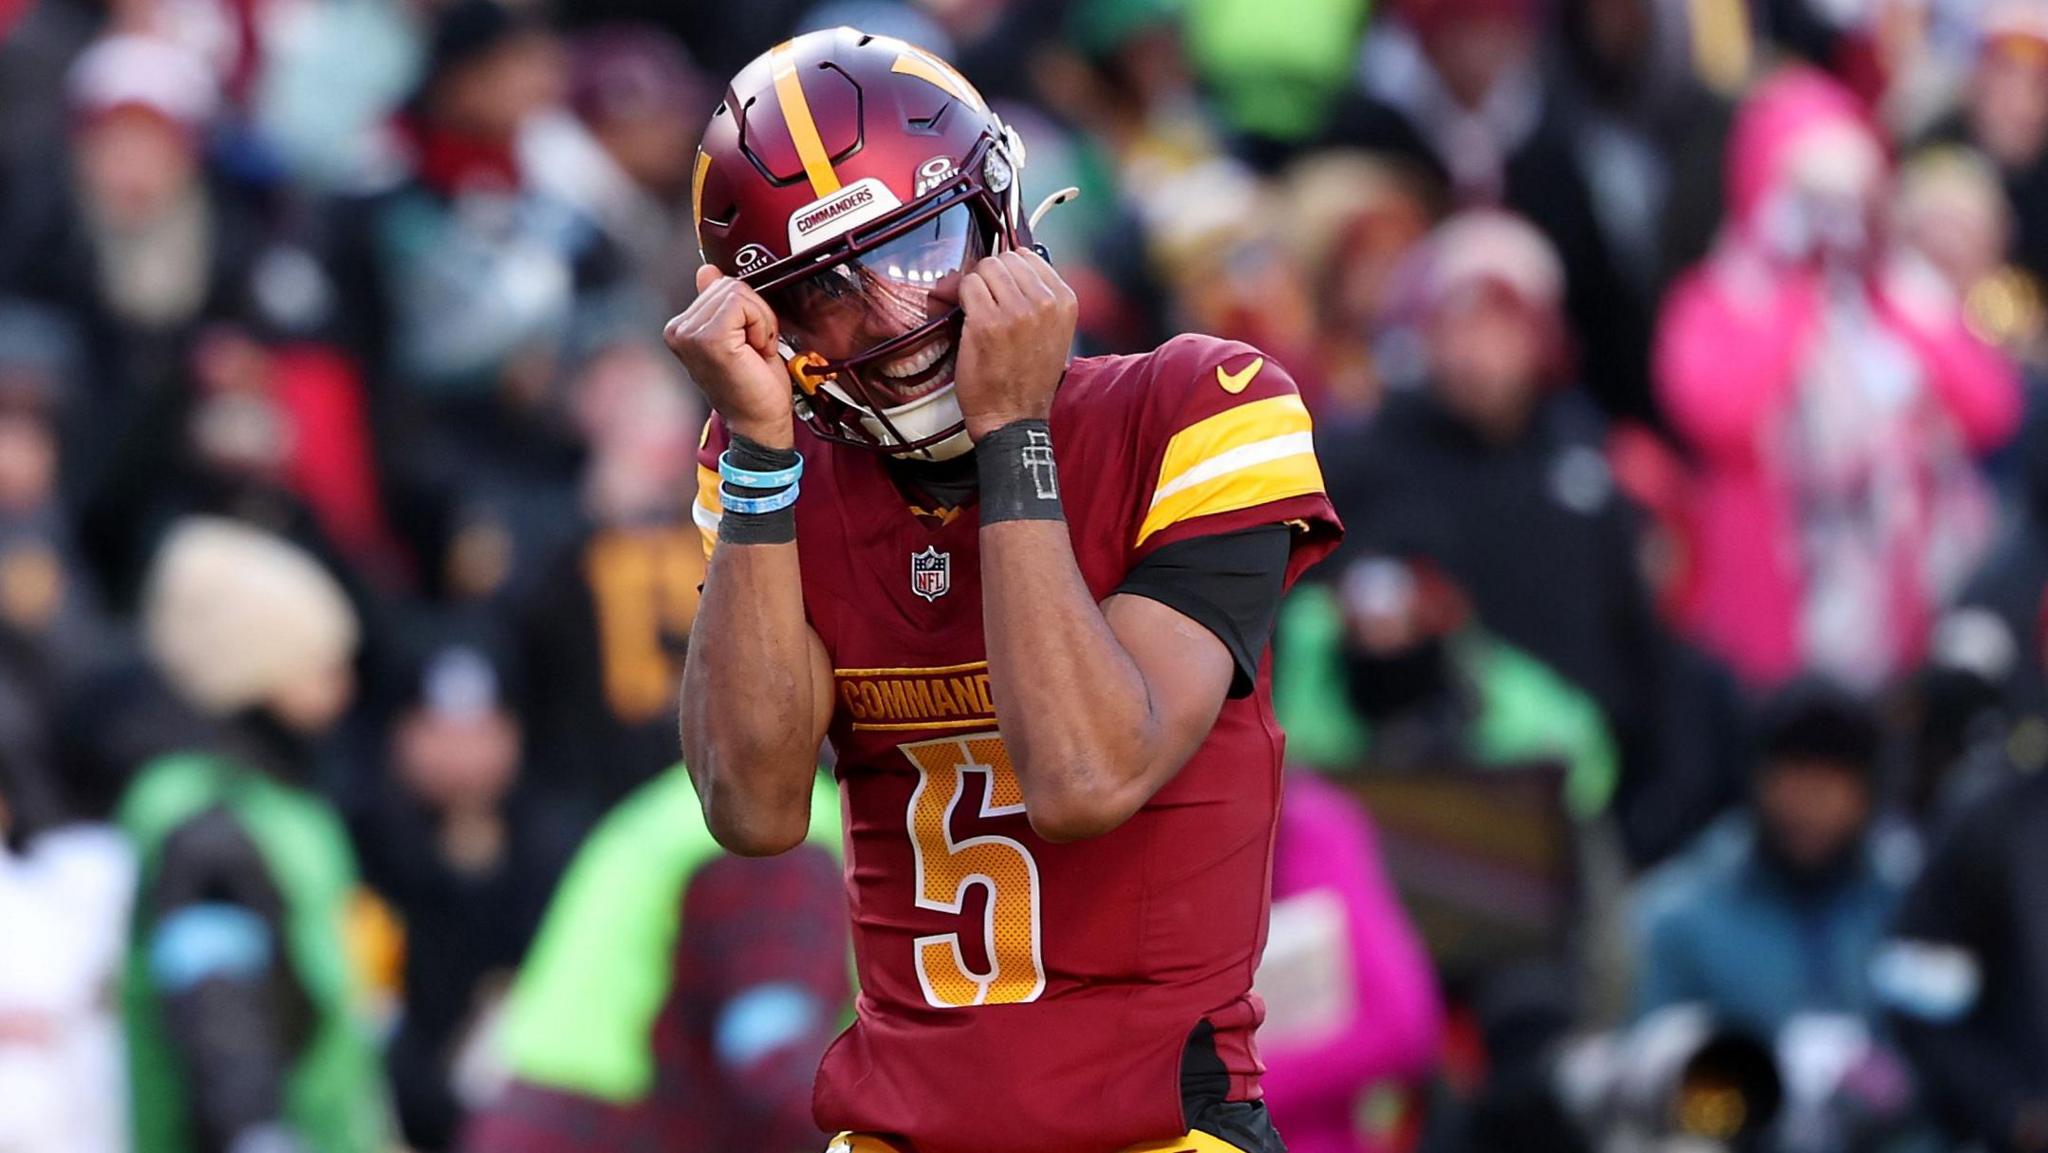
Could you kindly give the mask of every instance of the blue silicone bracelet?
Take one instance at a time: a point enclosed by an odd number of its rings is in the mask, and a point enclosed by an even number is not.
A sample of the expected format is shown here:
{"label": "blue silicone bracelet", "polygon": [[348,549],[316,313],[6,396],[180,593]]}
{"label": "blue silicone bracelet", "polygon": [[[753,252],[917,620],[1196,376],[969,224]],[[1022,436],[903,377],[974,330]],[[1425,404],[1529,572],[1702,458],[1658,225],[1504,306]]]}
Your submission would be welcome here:
{"label": "blue silicone bracelet", "polygon": [[730,459],[732,450],[728,449],[719,456],[719,472],[722,480],[737,487],[756,489],[772,489],[795,484],[803,473],[803,459],[798,455],[795,464],[789,467],[767,472],[752,471],[733,464]]}
{"label": "blue silicone bracelet", "polygon": [[796,503],[800,490],[799,484],[791,483],[787,488],[766,496],[752,497],[736,495],[728,488],[721,487],[722,512],[752,515],[776,512],[791,507]]}

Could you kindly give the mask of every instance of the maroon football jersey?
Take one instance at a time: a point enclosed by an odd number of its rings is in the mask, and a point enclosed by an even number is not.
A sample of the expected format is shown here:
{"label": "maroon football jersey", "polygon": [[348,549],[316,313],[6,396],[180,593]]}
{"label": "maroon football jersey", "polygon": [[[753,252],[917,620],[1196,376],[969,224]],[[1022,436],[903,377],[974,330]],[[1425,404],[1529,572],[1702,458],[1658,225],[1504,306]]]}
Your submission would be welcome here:
{"label": "maroon football jersey", "polygon": [[[984,642],[977,509],[916,513],[877,455],[798,434],[806,465],[796,516],[806,612],[833,659],[837,706],[830,730],[843,794],[848,889],[860,986],[856,1021],[825,1055],[814,1102],[821,1128],[893,1135],[923,1153],[1099,1153],[1183,1134],[1179,1063],[1191,1030],[1209,1020],[1236,1099],[1256,1099],[1261,1068],[1252,1039],[1264,1011],[1250,990],[1265,934],[1283,743],[1263,666],[1253,695],[1225,703],[1211,734],[1176,777],[1124,825],[1102,837],[1055,846],[1032,833],[995,715]],[[1306,410],[1285,371],[1248,346],[1184,336],[1147,355],[1075,360],[1063,380],[1050,418],[1061,494],[1079,567],[1097,600],[1109,596],[1141,557],[1173,541],[1284,521],[1296,529],[1288,582],[1330,550],[1341,530],[1323,490]],[[715,461],[725,436],[714,424],[703,445],[698,520],[713,548],[718,511]]]}

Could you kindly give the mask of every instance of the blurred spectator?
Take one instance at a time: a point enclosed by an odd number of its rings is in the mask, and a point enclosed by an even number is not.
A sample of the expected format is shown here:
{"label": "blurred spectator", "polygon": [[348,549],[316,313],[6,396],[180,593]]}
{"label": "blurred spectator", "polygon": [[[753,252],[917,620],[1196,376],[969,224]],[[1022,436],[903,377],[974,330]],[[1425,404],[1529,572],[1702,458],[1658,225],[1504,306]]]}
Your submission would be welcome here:
{"label": "blurred spectator", "polygon": [[1256,983],[1268,1011],[1259,1036],[1264,1098],[1292,1153],[1367,1153],[1387,1147],[1383,1135],[1368,1137],[1360,1132],[1360,1107],[1370,1092],[1411,1089],[1433,1070],[1441,1043],[1443,1009],[1427,954],[1382,869],[1372,822],[1364,809],[1335,787],[1307,773],[1288,773],[1275,849],[1272,920]]}
{"label": "blurred spectator", "polygon": [[1936,51],[1952,12],[1980,7],[1974,4],[1919,3],[1914,0],[1864,0],[1843,4],[1833,0],[1765,0],[1753,7],[1764,32],[1786,52],[1840,78],[1865,107],[1885,107],[1891,121],[1908,125],[1925,122],[1927,102],[1941,95],[1943,53]]}
{"label": "blurred spectator", "polygon": [[20,292],[62,312],[83,338],[62,410],[64,487],[78,519],[80,545],[116,606],[130,605],[150,550],[167,519],[192,509],[250,515],[322,549],[328,536],[374,571],[382,567],[374,483],[367,474],[359,385],[344,357],[314,342],[333,311],[332,287],[305,250],[274,242],[263,214],[213,180],[203,149],[219,101],[212,79],[196,57],[168,43],[125,34],[97,41],[70,71],[75,172],[38,174],[66,186],[42,200],[48,212],[19,220]]}
{"label": "blurred spectator", "polygon": [[799,32],[845,25],[907,41],[952,63],[990,102],[1015,103],[1033,97],[1041,55],[1060,38],[1063,16],[1077,5],[1091,5],[1110,14],[1112,20],[1141,22],[1156,19],[1159,13],[1173,14],[1176,0],[1066,0],[1053,4],[1006,0],[814,0],[793,27]]}
{"label": "blurred spectator", "polygon": [[634,266],[649,297],[678,310],[691,294],[696,263],[695,239],[688,219],[691,169],[698,137],[719,95],[712,81],[700,73],[681,45],[653,26],[625,25],[593,28],[570,43],[569,109],[536,117],[521,137],[521,169],[531,173],[537,188],[573,206],[604,232],[613,248]]}
{"label": "blurred spectator", "polygon": [[219,106],[219,94],[201,59],[172,43],[136,35],[114,35],[96,41],[71,67],[66,83],[75,172],[49,171],[37,174],[45,180],[72,180],[68,195],[41,202],[63,219],[20,221],[23,233],[14,240],[29,247],[20,269],[21,281],[115,330],[140,335],[173,331],[220,304],[220,291],[244,239],[225,223],[205,181],[204,144]]}
{"label": "blurred spectator", "polygon": [[1746,705],[1740,684],[1726,665],[1684,637],[1679,628],[1697,591],[1695,482],[1689,467],[1666,442],[1644,427],[1616,427],[1608,442],[1608,455],[1618,487],[1645,514],[1637,552],[1657,610],[1655,673],[1647,689],[1651,719],[1641,747],[1617,789],[1616,808],[1629,861],[1637,868],[1652,866],[1681,849],[1717,818],[1740,805],[1748,791],[1749,755],[1742,731]]}
{"label": "blurred spectator", "polygon": [[1328,769],[1422,770],[1475,764],[1520,768],[1535,764],[1563,764],[1566,799],[1574,815],[1589,820],[1603,812],[1618,775],[1614,747],[1594,703],[1528,655],[1499,640],[1473,622],[1467,597],[1427,554],[1427,548],[1396,549],[1394,555],[1358,555],[1337,577],[1337,587],[1306,583],[1284,604],[1276,634],[1275,711],[1289,737],[1288,755],[1302,763]]}
{"label": "blurred spectator", "polygon": [[1047,247],[1080,301],[1075,341],[1078,353],[1088,355],[1145,346],[1158,329],[1165,304],[1145,262],[1145,247],[1130,206],[1122,201],[1112,173],[1106,170],[1092,140],[1033,105],[1004,103],[991,106],[1026,144],[1030,162],[1024,176],[1025,203],[1035,205],[1064,188],[1077,188],[1079,195],[1033,224],[1033,241]]}
{"label": "blurred spectator", "polygon": [[49,675],[60,677],[78,671],[96,658],[109,641],[94,581],[79,554],[72,532],[72,519],[59,490],[62,441],[60,418],[76,355],[73,338],[60,313],[23,304],[0,302],[0,625],[33,646]]}
{"label": "blurred spectator", "polygon": [[2048,1148],[2048,905],[2040,899],[2048,884],[2048,774],[2036,773],[1983,797],[1949,835],[1905,901],[1893,938],[1874,968],[1877,987],[1892,1010],[1897,1031],[1956,1141],[1975,1141],[2001,1153],[2037,1153]]}
{"label": "blurred spectator", "polygon": [[85,527],[129,597],[141,563],[168,523],[194,513],[226,516],[266,528],[313,552],[357,587],[396,588],[407,572],[381,508],[362,384],[352,363],[334,347],[224,324],[195,333],[186,348],[191,372],[174,392],[153,399],[86,509]]}
{"label": "blurred spectator", "polygon": [[388,901],[403,925],[404,943],[403,1011],[385,1055],[403,1134],[414,1149],[430,1151],[452,1147],[463,1113],[456,1073],[524,954],[582,826],[522,785],[522,730],[513,707],[523,699],[510,647],[485,626],[416,622],[406,630],[413,639],[390,737],[390,765],[383,789],[356,833],[366,882]]}
{"label": "blurred spectator", "polygon": [[1724,1021],[1761,1038],[1775,1038],[1783,1024],[1804,1013],[1846,1014],[1871,1023],[1876,1011],[1867,972],[1906,882],[1872,839],[1879,732],[1874,706],[1827,681],[1799,680],[1779,689],[1762,709],[1753,808],[1710,829],[1687,853],[1665,865],[1645,881],[1632,911],[1640,966],[1636,1002],[1639,1016],[1669,1005],[1701,1003]]}
{"label": "blurred spectator", "polygon": [[1731,222],[1713,256],[1680,283],[1666,302],[1658,350],[1659,384],[1669,419],[1700,460],[1700,591],[1689,628],[1750,682],[1768,684],[1810,666],[1867,687],[1910,665],[1922,651],[1933,610],[1953,595],[1990,540],[1994,508],[1973,459],[2006,440],[2018,419],[2019,397],[2009,364],[1969,332],[1951,296],[1900,272],[1874,230],[1885,166],[1881,147],[1846,90],[1817,73],[1794,70],[1768,81],[1744,106],[1727,157]]}
{"label": "blurred spectator", "polygon": [[[1131,281],[1153,281],[1167,292],[1158,305],[1170,329],[1210,322],[1219,316],[1226,327],[1243,331],[1246,312],[1261,313],[1251,281],[1270,271],[1272,217],[1262,199],[1265,192],[1252,172],[1225,152],[1223,136],[1208,118],[1185,53],[1175,9],[1159,0],[1081,0],[1066,10],[1064,25],[1069,50],[1049,52],[1041,66],[1040,86],[1051,109],[1080,127],[1110,172],[1120,213],[1127,218],[1121,242],[1111,239],[1110,263],[1127,262]],[[1238,251],[1252,255],[1248,276],[1229,262]],[[1309,363],[1280,350],[1271,350],[1298,367]],[[1303,305],[1295,291],[1286,293],[1283,305]],[[1219,273],[1224,281],[1206,291]]]}
{"label": "blurred spectator", "polygon": [[1938,842],[1962,812],[2018,771],[2033,771],[2048,762],[2048,750],[2029,731],[2038,731],[2041,720],[2017,706],[2008,687],[2016,678],[2013,667],[2025,662],[2022,651],[1998,619],[1982,608],[1964,607],[1946,614],[1934,632],[1928,660],[1899,688],[1893,708],[1908,735],[1905,805],[1917,830],[1927,842]]}
{"label": "blurred spectator", "polygon": [[1407,374],[1400,349],[1376,348],[1375,336],[1399,300],[1402,266],[1434,221],[1434,208],[1418,175],[1398,164],[1350,150],[1327,150],[1302,159],[1283,173],[1280,194],[1280,216],[1289,223],[1282,236],[1299,266],[1315,312],[1316,333],[1310,351],[1317,366],[1308,376],[1321,379],[1322,396],[1309,398],[1320,422],[1339,425],[1367,417],[1380,405],[1390,377],[1397,380]]}
{"label": "blurred spectator", "polygon": [[707,72],[720,78],[734,75],[763,48],[789,36],[800,14],[816,0],[754,0],[745,4],[676,4],[669,0],[584,0],[564,7],[560,15],[574,29],[621,23],[644,23],[664,27],[695,51]]}
{"label": "blurred spectator", "polygon": [[[1234,187],[1229,181],[1212,210],[1223,213],[1201,226],[1185,218],[1172,237],[1156,236],[1154,240],[1173,244],[1173,250],[1156,252],[1166,262],[1159,267],[1173,303],[1170,322],[1180,329],[1212,333],[1254,345],[1292,368],[1306,404],[1322,410],[1326,388],[1317,347],[1318,311],[1305,266],[1274,225],[1281,207],[1266,185],[1248,183]],[[1197,195],[1200,181],[1186,181],[1182,194]]]}
{"label": "blurred spectator", "polygon": [[1591,394],[1612,414],[1653,419],[1646,366],[1649,332],[1648,302],[1625,282],[1607,241],[1560,101],[1539,65],[1541,7],[1533,0],[1401,0],[1368,34],[1359,65],[1360,87],[1333,112],[1329,141],[1382,152],[1415,164],[1436,177],[1448,201],[1459,206],[1500,206],[1522,215],[1543,232],[1562,262],[1564,295]]}
{"label": "blurred spectator", "polygon": [[515,583],[559,542],[550,529],[564,511],[559,497],[574,477],[576,451],[562,419],[559,377],[577,342],[634,316],[634,283],[602,232],[573,208],[537,186],[520,153],[523,136],[563,102],[567,79],[560,44],[535,16],[485,0],[460,0],[438,13],[427,67],[418,91],[395,121],[410,167],[393,186],[352,204],[340,231],[337,273],[353,343],[379,380],[373,412],[388,503],[423,572],[428,594],[473,600],[515,594]]}
{"label": "blurred spectator", "polygon": [[1646,722],[1657,630],[1636,555],[1634,515],[1620,497],[1603,453],[1607,429],[1597,413],[1566,385],[1561,267],[1537,231],[1508,216],[1484,210],[1457,216],[1434,232],[1416,259],[1414,295],[1426,387],[1392,394],[1376,417],[1355,436],[1331,431],[1323,447],[1330,494],[1353,533],[1372,540],[1380,523],[1434,519],[1446,526],[1437,558],[1487,631],[1536,658],[1594,698],[1625,748]]}
{"label": "blurred spectator", "polygon": [[739,1149],[778,1153],[810,1153],[825,1141],[811,1122],[811,1083],[825,1047],[839,1029],[850,1001],[848,939],[837,854],[839,804],[829,781],[821,775],[812,799],[810,841],[777,858],[726,857],[709,834],[687,772],[678,766],[638,790],[607,816],[576,856],[510,996],[499,1040],[512,1081],[471,1123],[462,1146],[473,1153],[715,1153]]}
{"label": "blurred spectator", "polygon": [[590,445],[574,539],[543,570],[521,612],[521,643],[533,681],[531,724],[538,782],[551,796],[593,817],[674,763],[679,755],[673,710],[705,565],[704,547],[691,516],[698,422],[678,371],[666,354],[642,342],[622,342],[594,356],[580,371],[575,388],[575,420]]}
{"label": "blurred spectator", "polygon": [[2016,709],[2037,716],[2048,716],[2048,685],[2044,685],[2042,662],[2029,659],[2045,629],[2043,590],[2048,588],[2048,406],[2037,405],[2026,421],[2016,442],[2018,489],[2004,537],[1962,591],[1957,612],[1994,626],[1997,639],[1989,641],[2005,655],[1982,668],[2002,689],[2009,703]]}
{"label": "blurred spectator", "polygon": [[2039,282],[2022,267],[2006,262],[2014,221],[1994,170],[1975,150],[1938,146],[1913,155],[1902,170],[1892,205],[1892,226],[1906,262],[1920,264],[1953,291],[1972,331],[2031,369],[2048,368],[2048,320]]}
{"label": "blurred spectator", "polygon": [[355,885],[356,865],[338,816],[306,788],[309,752],[350,706],[357,621],[338,585],[307,556],[277,539],[230,522],[195,518],[174,528],[155,563],[144,602],[143,629],[152,658],[189,705],[221,722],[213,747],[164,757],[144,766],[121,804],[120,821],[143,863],[124,994],[137,1153],[238,1153],[274,1149],[345,1153],[382,1153],[387,1137],[385,1098],[369,1036],[354,1016],[358,1006],[343,929]]}
{"label": "blurred spectator", "polygon": [[61,309],[83,328],[91,363],[83,378],[92,390],[73,404],[94,414],[90,429],[77,422],[66,430],[76,451],[68,465],[74,488],[86,489],[152,399],[175,391],[184,366],[183,343],[198,324],[230,313],[234,285],[251,260],[245,229],[227,228],[205,179],[201,148],[218,100],[211,79],[199,61],[167,43],[119,35],[96,42],[71,69],[66,90],[72,165],[16,174],[43,187],[20,190],[7,246],[14,290]]}
{"label": "blurred spectator", "polygon": [[2001,176],[2014,225],[2009,256],[2037,282],[2048,280],[2048,15],[2033,0],[1988,0],[1979,7],[1975,61],[1958,111],[1931,133],[1936,140],[1969,144],[1980,150]]}
{"label": "blurred spectator", "polygon": [[76,821],[57,798],[47,735],[41,731],[37,697],[5,661],[0,661],[0,919],[14,945],[0,951],[0,1103],[0,1147],[15,1153],[123,1153],[129,1146],[120,1032],[113,1006],[132,896],[135,861],[125,840],[103,824]]}
{"label": "blurred spectator", "polygon": [[543,26],[489,0],[461,0],[439,13],[424,77],[395,126],[410,165],[397,185],[372,200],[367,248],[346,244],[339,256],[367,261],[370,281],[345,284],[357,308],[374,304],[378,312],[358,318],[378,368],[396,384],[434,396],[490,394],[508,361],[550,355],[549,341],[567,331],[575,286],[573,263],[580,245],[572,219],[529,195],[517,152],[519,133],[534,118],[560,103],[565,79],[558,46]]}
{"label": "blurred spectator", "polygon": [[241,143],[253,162],[269,166],[311,191],[359,192],[386,178],[398,159],[384,120],[416,83],[424,54],[419,12],[404,0],[327,0],[310,4],[257,2],[229,4],[242,12],[261,13],[261,70],[252,78],[244,98],[250,133]]}
{"label": "blurred spectator", "polygon": [[1561,51],[1553,63],[1553,82],[1606,244],[1632,297],[1654,300],[1676,274],[1706,254],[1723,213],[1717,169],[1732,119],[1732,105],[1709,84],[1717,79],[1726,84],[1747,60],[1725,62],[1712,30],[1700,28],[1697,13],[1714,8],[1659,0],[1568,0],[1559,7]]}
{"label": "blurred spectator", "polygon": [[35,201],[58,193],[61,183],[47,177],[67,163],[67,103],[61,97],[66,69],[96,32],[97,14],[84,5],[58,2],[38,3],[16,0],[0,5],[0,234],[11,242],[0,249],[0,286],[19,284],[18,252],[12,241],[23,234],[22,222],[47,215],[49,206]]}

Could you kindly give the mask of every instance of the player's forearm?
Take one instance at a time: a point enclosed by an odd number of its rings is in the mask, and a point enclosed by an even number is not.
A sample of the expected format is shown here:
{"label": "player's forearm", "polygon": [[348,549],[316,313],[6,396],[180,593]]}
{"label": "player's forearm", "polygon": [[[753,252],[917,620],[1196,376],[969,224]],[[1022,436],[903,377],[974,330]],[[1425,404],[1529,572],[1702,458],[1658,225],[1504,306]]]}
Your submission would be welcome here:
{"label": "player's forearm", "polygon": [[712,562],[686,660],[680,713],[683,752],[713,833],[728,850],[748,855],[772,854],[794,846],[805,836],[817,748],[813,718],[816,689],[808,628],[804,619],[796,545],[727,545],[720,547]]}
{"label": "player's forearm", "polygon": [[1052,840],[1071,840],[1108,833],[1144,804],[1143,783],[1163,741],[1142,674],[1115,636],[1078,570],[1064,521],[1010,521],[982,528],[984,618],[992,692],[1001,729],[1024,792],[1027,813],[1036,831]]}

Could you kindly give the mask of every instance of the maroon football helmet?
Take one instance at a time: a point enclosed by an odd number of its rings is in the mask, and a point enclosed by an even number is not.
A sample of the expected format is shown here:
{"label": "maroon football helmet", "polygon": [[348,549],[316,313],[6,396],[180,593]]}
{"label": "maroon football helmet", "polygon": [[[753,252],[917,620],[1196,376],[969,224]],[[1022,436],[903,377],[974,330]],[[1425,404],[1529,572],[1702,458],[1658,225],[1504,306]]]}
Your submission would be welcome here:
{"label": "maroon football helmet", "polygon": [[1030,243],[1020,205],[1023,145],[960,74],[936,56],[902,41],[842,27],[799,36],[756,58],[732,80],[703,137],[694,172],[693,211],[703,259],[760,291],[777,315],[781,349],[793,382],[796,413],[823,437],[892,453],[944,459],[969,447],[952,385],[961,328],[957,279],[984,255]]}

